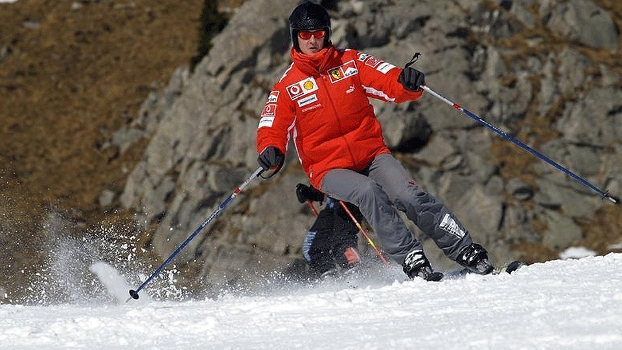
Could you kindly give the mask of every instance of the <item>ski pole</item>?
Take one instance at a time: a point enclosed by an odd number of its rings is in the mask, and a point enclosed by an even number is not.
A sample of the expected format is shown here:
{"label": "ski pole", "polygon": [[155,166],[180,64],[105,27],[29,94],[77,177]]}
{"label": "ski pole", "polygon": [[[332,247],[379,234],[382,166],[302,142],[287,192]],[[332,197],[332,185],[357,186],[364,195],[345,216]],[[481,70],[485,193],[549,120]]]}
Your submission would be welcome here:
{"label": "ski pole", "polygon": [[608,191],[604,191],[590,183],[586,180],[565,168],[551,159],[525,144],[519,140],[508,134],[455,103],[442,96],[430,88],[424,85],[420,87],[439,99],[458,110],[482,125],[487,127],[505,139],[512,142],[526,151],[546,162],[579,182],[583,185],[598,193],[602,199],[608,198],[612,203],[618,203],[617,200],[609,195]]}
{"label": "ski pole", "polygon": [[312,201],[311,200],[307,200],[308,205],[309,205],[316,217],[319,215],[319,214]]}
{"label": "ski pole", "polygon": [[189,242],[193,239],[215,218],[226,208],[228,204],[244,190],[244,188],[248,186],[252,180],[258,176],[263,172],[263,168],[260,167],[238,187],[234,190],[228,198],[224,200],[200,226],[176,249],[137,289],[128,291],[131,297],[125,302],[128,302],[131,298],[138,299],[139,297],[138,293],[155,277],[174,259]]}
{"label": "ski pole", "polygon": [[343,201],[339,201],[340,204],[345,210],[357,227],[365,237],[370,245],[372,247],[383,262],[388,265],[388,261],[386,259],[380,251],[376,246],[369,236],[366,231],[361,225],[358,220],[357,220]]}

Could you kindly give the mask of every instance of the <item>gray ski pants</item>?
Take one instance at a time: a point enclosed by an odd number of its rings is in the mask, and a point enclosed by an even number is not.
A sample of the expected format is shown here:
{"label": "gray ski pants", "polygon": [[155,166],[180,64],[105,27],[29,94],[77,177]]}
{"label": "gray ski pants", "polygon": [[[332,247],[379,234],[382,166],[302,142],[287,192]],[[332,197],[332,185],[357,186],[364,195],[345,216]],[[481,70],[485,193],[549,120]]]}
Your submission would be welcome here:
{"label": "gray ski pants", "polygon": [[405,213],[407,218],[414,222],[421,231],[433,240],[446,256],[454,261],[462,248],[472,243],[470,234],[441,201],[421,190],[411,178],[403,166],[390,154],[383,154],[376,157],[367,169],[361,172],[345,169],[333,169],[326,174],[322,181],[322,191],[334,198],[355,204],[376,233],[386,253],[394,260],[401,265],[409,252],[416,249],[422,249],[422,245],[410,231],[400,217],[396,209]]}

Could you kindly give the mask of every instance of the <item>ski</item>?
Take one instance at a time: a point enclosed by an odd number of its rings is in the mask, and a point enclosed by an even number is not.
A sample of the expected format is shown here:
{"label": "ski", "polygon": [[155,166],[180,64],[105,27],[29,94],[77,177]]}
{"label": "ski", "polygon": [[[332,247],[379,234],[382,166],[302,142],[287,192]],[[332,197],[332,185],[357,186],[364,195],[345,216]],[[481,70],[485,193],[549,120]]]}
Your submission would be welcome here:
{"label": "ski", "polygon": [[441,272],[435,271],[428,274],[425,277],[421,276],[417,277],[420,278],[421,278],[429,282],[438,282],[444,279],[445,278],[445,274]]}
{"label": "ski", "polygon": [[513,273],[514,272],[522,267],[526,265],[527,264],[519,260],[517,260],[512,262],[505,268],[505,272],[509,274]]}
{"label": "ski", "polygon": [[[456,279],[463,277],[470,274],[478,274],[468,268],[464,267],[460,267],[460,268],[442,273],[443,277],[440,279],[441,281],[445,280],[449,280]],[[498,275],[502,273],[506,273],[511,274],[527,264],[519,260],[515,260],[517,261],[513,261],[506,266],[495,270],[489,275]]]}

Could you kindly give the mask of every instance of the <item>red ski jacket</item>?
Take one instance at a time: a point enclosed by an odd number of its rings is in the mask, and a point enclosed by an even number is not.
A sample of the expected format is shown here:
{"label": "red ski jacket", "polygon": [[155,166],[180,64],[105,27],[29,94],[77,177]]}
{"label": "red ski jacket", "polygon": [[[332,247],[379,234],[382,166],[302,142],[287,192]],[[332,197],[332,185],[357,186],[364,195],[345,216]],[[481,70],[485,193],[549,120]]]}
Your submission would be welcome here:
{"label": "red ski jacket", "polygon": [[269,146],[274,146],[286,154],[289,139],[293,138],[301,164],[314,187],[320,189],[323,176],[332,169],[364,170],[377,155],[390,152],[384,142],[381,126],[368,99],[373,98],[396,103],[418,99],[423,93],[407,90],[397,81],[402,69],[369,55],[353,50],[337,50],[332,45],[315,54],[307,55],[291,50],[292,64],[272,90],[263,109],[258,127],[256,147],[259,154]]}

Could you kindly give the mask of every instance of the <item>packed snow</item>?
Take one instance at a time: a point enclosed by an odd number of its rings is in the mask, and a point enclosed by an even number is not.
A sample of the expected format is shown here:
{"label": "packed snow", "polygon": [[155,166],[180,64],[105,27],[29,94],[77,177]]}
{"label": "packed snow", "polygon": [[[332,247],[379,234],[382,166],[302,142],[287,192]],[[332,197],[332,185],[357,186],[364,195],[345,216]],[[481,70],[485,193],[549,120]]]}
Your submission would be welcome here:
{"label": "packed snow", "polygon": [[53,304],[0,304],[0,349],[59,349],[78,348],[103,349],[406,349],[622,349],[622,254],[611,253],[605,256],[590,256],[577,259],[557,260],[525,266],[512,274],[470,275],[438,282],[405,279],[398,266],[374,268],[346,278],[315,283],[281,282],[272,287],[245,293],[223,292],[221,296],[195,300],[172,300],[148,297],[157,290],[148,286],[142,291],[138,300],[129,299],[127,280],[112,265],[98,261],[89,267],[104,286],[100,290],[106,297],[94,295],[85,300]]}

